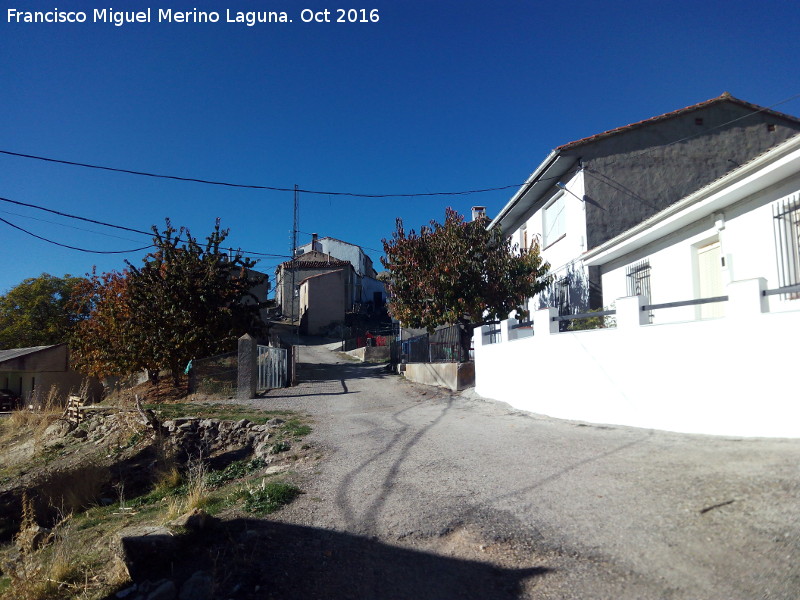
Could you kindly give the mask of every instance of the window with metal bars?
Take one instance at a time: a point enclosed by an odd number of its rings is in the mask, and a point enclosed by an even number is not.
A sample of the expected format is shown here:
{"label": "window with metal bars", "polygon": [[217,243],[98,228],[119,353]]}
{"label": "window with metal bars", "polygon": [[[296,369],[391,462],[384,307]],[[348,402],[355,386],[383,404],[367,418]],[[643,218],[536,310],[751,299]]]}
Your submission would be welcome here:
{"label": "window with metal bars", "polygon": [[[644,260],[628,266],[626,270],[627,280],[627,290],[629,296],[639,295],[644,297],[644,304],[651,304],[652,300],[651,295],[651,268],[648,260]],[[653,317],[653,313],[649,312],[649,320],[652,324]]]}
{"label": "window with metal bars", "polygon": [[[778,264],[779,287],[793,286],[800,284],[800,191],[776,202],[773,206],[776,252]],[[800,298],[800,293],[794,292],[787,294],[782,294],[783,299],[795,299]]]}

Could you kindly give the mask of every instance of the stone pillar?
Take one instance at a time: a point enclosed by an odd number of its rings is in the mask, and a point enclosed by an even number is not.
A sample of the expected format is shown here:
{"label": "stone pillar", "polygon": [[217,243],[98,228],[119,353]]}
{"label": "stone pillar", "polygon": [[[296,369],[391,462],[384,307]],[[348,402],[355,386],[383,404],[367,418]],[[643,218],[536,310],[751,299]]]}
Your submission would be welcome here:
{"label": "stone pillar", "polygon": [[533,315],[534,327],[534,336],[544,336],[559,333],[559,321],[553,321],[553,317],[558,317],[558,309],[553,307],[547,307],[535,311]]}
{"label": "stone pillar", "polygon": [[618,329],[630,329],[649,324],[649,312],[641,310],[645,303],[645,297],[638,295],[634,296],[629,296],[617,299],[615,303],[616,309],[616,321]]}
{"label": "stone pillar", "polygon": [[257,355],[258,351],[256,340],[247,333],[238,339],[238,363],[237,386],[237,399],[244,400],[254,398],[256,394],[258,379]]}
{"label": "stone pillar", "polygon": [[725,313],[727,317],[736,318],[748,318],[763,313],[769,312],[769,301],[767,297],[763,295],[763,291],[767,288],[767,282],[765,278],[755,278],[751,279],[731,282],[727,285],[727,294],[729,298],[725,308]]}

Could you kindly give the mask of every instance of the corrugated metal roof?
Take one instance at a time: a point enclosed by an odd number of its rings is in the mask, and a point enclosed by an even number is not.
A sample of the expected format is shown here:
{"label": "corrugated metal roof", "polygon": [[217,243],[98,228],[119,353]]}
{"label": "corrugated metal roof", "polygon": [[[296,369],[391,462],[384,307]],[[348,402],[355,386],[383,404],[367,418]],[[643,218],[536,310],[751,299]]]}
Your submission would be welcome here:
{"label": "corrugated metal roof", "polygon": [[24,348],[20,348],[4,350],[0,350],[0,363],[27,355],[35,353],[58,346],[59,345],[47,345],[45,346],[40,346]]}

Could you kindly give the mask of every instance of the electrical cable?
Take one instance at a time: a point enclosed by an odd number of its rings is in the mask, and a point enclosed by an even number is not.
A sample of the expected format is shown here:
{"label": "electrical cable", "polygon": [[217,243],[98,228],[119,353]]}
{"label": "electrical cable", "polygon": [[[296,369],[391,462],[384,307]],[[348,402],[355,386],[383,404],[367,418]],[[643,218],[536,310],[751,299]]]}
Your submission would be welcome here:
{"label": "electrical cable", "polygon": [[27,219],[58,226],[86,232],[111,238],[134,242],[137,242],[132,239],[96,231],[89,229],[49,220],[10,211],[0,210],[0,213],[11,215]]}
{"label": "electrical cable", "polygon": [[91,250],[65,244],[40,236],[17,225],[1,217],[0,216],[0,221],[37,239],[62,247],[86,253],[101,254],[123,254],[141,251],[155,246],[152,244],[139,248],[127,250],[113,251],[109,251]]}
{"label": "electrical cable", "polygon": [[369,194],[349,192],[324,191],[298,188],[289,188],[273,186],[235,183],[146,172],[71,161],[4,150],[0,150],[0,154],[61,164],[148,177],[236,188],[252,189],[285,192],[301,192],[307,194],[369,198],[419,197],[467,195],[487,192],[505,190],[522,185],[516,184],[488,188],[458,191],[415,193],[381,194]]}
{"label": "electrical cable", "polygon": [[[146,172],[53,158],[4,150],[0,150],[0,154],[54,163],[141,176],[237,188],[254,189],[285,192],[294,191],[309,194],[366,198],[386,198],[447,196],[468,195],[509,189],[525,185],[525,183],[458,191],[382,194],[370,194],[350,192],[316,190],[300,188],[291,188],[274,186],[243,184]],[[800,98],[800,94],[796,94],[790,97],[775,103],[767,107],[762,107],[752,112],[698,133],[669,143],[662,146],[655,147],[644,150],[640,155],[657,148],[678,143],[768,110],[795,99]]]}
{"label": "electrical cable", "polygon": [[[18,201],[3,197],[0,197],[0,201],[6,202],[47,212],[68,218],[79,220],[99,225],[151,236],[154,235],[152,231],[149,232],[124,226],[79,216],[48,208],[35,204]],[[256,252],[237,249],[238,252],[245,255],[284,258],[292,258],[288,255]],[[224,248],[232,252],[234,248]],[[184,241],[178,238],[178,242]]]}

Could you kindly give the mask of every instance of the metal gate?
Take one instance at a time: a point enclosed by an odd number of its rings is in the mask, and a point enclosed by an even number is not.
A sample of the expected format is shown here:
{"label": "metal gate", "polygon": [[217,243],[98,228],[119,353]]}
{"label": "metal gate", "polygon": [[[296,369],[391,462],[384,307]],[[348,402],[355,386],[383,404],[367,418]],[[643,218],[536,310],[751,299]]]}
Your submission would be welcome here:
{"label": "metal gate", "polygon": [[286,349],[258,345],[258,389],[261,390],[285,387],[287,382],[287,374],[288,370]]}

